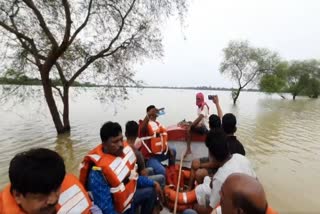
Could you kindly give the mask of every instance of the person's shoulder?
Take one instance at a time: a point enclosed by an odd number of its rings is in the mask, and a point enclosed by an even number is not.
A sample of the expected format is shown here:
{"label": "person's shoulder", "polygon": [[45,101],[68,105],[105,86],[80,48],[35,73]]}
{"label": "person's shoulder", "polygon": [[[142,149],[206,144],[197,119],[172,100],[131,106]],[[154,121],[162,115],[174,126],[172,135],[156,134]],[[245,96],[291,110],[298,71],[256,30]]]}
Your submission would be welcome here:
{"label": "person's shoulder", "polygon": [[214,173],[213,180],[215,180],[219,182],[224,182],[226,176],[230,170],[231,166],[230,165],[230,160],[222,166],[220,167],[219,168],[215,174]]}
{"label": "person's shoulder", "polygon": [[236,153],[234,154],[233,154],[232,158],[233,160],[237,160],[238,162],[238,160],[245,161],[249,161],[249,159],[245,157],[245,156],[241,154]]}
{"label": "person's shoulder", "polygon": [[233,164],[236,165],[240,165],[242,169],[251,170],[253,170],[252,165],[249,159],[246,157],[240,154],[233,154]]}
{"label": "person's shoulder", "polygon": [[204,106],[203,110],[208,114],[209,113],[209,109],[208,105],[204,105]]}
{"label": "person's shoulder", "polygon": [[244,146],[242,144],[236,136],[233,137],[235,137],[234,140],[236,143],[242,146]]}
{"label": "person's shoulder", "polygon": [[74,181],[79,179],[74,175],[70,173],[67,173],[65,176],[64,180],[71,180]]}
{"label": "person's shoulder", "polygon": [[227,136],[227,140],[230,142],[240,143],[241,145],[241,143],[235,135],[229,135],[231,136]]}

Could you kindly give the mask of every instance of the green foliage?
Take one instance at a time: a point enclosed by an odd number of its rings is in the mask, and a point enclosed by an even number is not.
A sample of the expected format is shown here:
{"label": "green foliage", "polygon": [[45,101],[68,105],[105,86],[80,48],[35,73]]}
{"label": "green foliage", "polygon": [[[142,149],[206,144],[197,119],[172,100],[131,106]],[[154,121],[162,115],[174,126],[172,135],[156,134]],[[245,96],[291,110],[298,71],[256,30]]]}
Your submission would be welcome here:
{"label": "green foliage", "polygon": [[310,79],[308,86],[305,91],[307,96],[309,96],[311,98],[318,98],[320,94],[320,83],[319,79],[318,79],[312,78],[314,79]]}
{"label": "green foliage", "polygon": [[285,84],[286,84],[284,80],[280,78],[276,75],[270,74],[265,74],[261,79],[259,83],[259,88],[263,91],[267,92],[268,93],[274,93],[281,92],[285,86]]}
{"label": "green foliage", "polygon": [[272,73],[264,75],[259,82],[259,86],[260,90],[270,93],[280,93],[287,92],[291,93],[294,98],[299,95],[307,96],[315,98],[319,96],[320,92],[320,82],[319,80],[320,62],[313,59],[311,60],[297,61],[297,60],[289,62],[281,62]]}

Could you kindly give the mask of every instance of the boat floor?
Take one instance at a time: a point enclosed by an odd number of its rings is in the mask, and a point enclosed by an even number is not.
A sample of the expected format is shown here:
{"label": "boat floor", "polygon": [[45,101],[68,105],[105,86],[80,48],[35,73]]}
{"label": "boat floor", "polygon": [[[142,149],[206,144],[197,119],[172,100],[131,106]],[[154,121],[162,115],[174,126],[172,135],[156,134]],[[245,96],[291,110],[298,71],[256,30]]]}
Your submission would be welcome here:
{"label": "boat floor", "polygon": [[[190,168],[192,160],[195,159],[208,156],[208,151],[206,147],[204,142],[192,142],[191,147],[192,153],[183,158],[183,162],[182,166],[185,167]],[[176,164],[180,164],[180,162],[182,155],[186,150],[186,142],[184,141],[169,141],[169,145],[175,147],[177,152],[176,159]],[[170,214],[172,213],[168,208],[164,207],[160,214]],[[164,163],[167,164],[167,162]]]}
{"label": "boat floor", "polygon": [[183,159],[183,167],[185,167],[190,168],[192,160],[201,158],[202,157],[207,157],[208,155],[208,151],[206,147],[204,142],[193,142],[191,143],[191,147],[192,153],[183,158],[182,156],[186,150],[186,142],[182,141],[169,141],[169,145],[174,147],[175,148],[177,153],[176,156],[176,163],[179,164],[181,160],[182,157]]}

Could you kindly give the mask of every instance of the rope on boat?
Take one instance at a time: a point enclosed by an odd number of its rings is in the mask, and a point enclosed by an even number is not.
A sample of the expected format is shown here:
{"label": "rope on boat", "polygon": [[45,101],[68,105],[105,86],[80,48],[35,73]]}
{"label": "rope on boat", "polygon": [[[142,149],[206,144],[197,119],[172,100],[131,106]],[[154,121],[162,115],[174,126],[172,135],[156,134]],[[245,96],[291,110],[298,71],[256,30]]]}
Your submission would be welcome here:
{"label": "rope on boat", "polygon": [[178,177],[178,181],[176,189],[176,194],[174,206],[174,210],[173,214],[176,214],[178,201],[178,196],[180,184],[182,168],[183,160],[186,153],[186,151],[184,151],[183,153],[182,151],[180,162],[179,172]]}

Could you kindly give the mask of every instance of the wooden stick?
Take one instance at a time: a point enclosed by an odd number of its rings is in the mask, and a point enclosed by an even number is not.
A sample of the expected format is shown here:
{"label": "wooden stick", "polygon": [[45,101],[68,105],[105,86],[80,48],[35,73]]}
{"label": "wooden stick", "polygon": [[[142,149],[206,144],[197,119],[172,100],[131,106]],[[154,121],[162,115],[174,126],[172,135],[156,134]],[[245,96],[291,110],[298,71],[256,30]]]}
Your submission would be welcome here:
{"label": "wooden stick", "polygon": [[173,214],[176,214],[177,207],[178,197],[180,183],[182,171],[182,165],[184,157],[186,153],[186,151],[184,152],[182,152],[180,163],[180,165],[178,177],[178,181],[176,189],[176,194],[174,206],[174,210]]}

